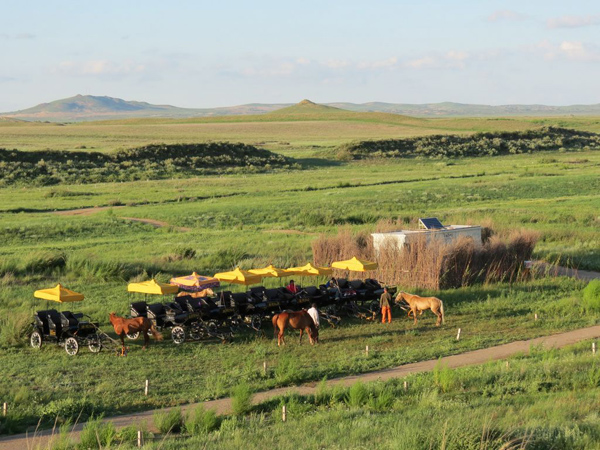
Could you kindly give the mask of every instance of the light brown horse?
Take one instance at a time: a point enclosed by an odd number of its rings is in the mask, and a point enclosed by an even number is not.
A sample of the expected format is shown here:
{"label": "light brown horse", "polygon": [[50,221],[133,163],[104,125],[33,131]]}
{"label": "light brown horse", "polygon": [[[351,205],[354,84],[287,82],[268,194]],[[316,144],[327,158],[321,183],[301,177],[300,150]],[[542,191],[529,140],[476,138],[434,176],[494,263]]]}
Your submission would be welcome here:
{"label": "light brown horse", "polygon": [[274,336],[277,336],[278,340],[278,347],[282,344],[285,345],[284,336],[285,328],[289,326],[291,328],[300,330],[300,344],[305,330],[309,337],[310,344],[318,343],[318,331],[312,318],[307,311],[303,310],[298,312],[287,311],[274,315],[272,319],[272,322],[274,330]]}
{"label": "light brown horse", "polygon": [[444,321],[444,311],[443,302],[439,299],[435,297],[422,297],[404,292],[400,292],[396,298],[396,302],[404,301],[410,308],[408,315],[410,318],[411,312],[414,318],[414,323],[417,324],[417,314],[421,315],[424,310],[430,309],[437,317],[436,326],[440,326]]}
{"label": "light brown horse", "polygon": [[118,316],[113,311],[109,315],[111,324],[112,324],[116,334],[119,336],[122,342],[122,355],[125,355],[125,348],[124,339],[127,334],[134,334],[138,332],[142,333],[144,337],[144,344],[143,349],[147,348],[149,341],[149,332],[151,332],[155,339],[159,341],[163,339],[163,337],[155,328],[151,320],[145,317],[139,317],[128,319]]}
{"label": "light brown horse", "polygon": [[214,291],[212,289],[208,288],[201,291],[196,292],[192,292],[182,291],[177,294],[177,297],[181,297],[188,296],[192,298],[202,298],[209,297],[214,295]]}

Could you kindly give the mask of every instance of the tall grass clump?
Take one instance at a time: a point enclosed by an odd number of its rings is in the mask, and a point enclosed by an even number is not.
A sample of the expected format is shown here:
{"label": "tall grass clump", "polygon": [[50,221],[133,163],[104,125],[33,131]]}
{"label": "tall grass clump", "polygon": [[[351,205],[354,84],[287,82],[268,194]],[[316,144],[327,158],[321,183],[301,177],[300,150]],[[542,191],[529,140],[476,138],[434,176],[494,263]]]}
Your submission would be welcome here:
{"label": "tall grass clump", "polygon": [[22,267],[22,272],[26,274],[50,274],[65,267],[67,263],[67,258],[64,252],[56,250],[57,251],[40,251],[31,253],[25,257]]}
{"label": "tall grass clump", "polygon": [[80,434],[80,443],[78,448],[83,449],[96,449],[109,448],[116,442],[117,434],[114,424],[111,422],[103,422],[101,416],[96,418],[92,418],[86,422]]}
{"label": "tall grass clump", "polygon": [[362,382],[358,381],[349,388],[346,398],[346,402],[348,406],[355,407],[360,407],[367,403],[367,401],[369,398],[369,392],[366,386]]}
{"label": "tall grass clump", "polygon": [[232,408],[235,415],[243,415],[250,411],[252,403],[252,393],[249,386],[245,382],[241,382],[233,389],[232,402]]}
{"label": "tall grass clump", "polygon": [[185,423],[185,430],[192,435],[203,435],[217,429],[219,425],[219,420],[215,410],[206,410],[203,405],[198,405],[195,409],[188,417]]}
{"label": "tall grass clump", "polygon": [[[425,234],[399,249],[396,241],[388,240],[375,252],[371,236],[364,231],[354,234],[347,228],[339,231],[337,236],[321,236],[312,243],[314,261],[318,265],[327,265],[336,260],[352,258],[352,256],[377,261],[379,268],[366,276],[391,284],[429,289],[457,288],[484,282],[516,282],[523,273],[524,261],[531,258],[537,239],[537,234],[526,230],[514,232],[503,238],[495,234],[482,243],[475,243],[472,238],[462,237],[447,244],[440,240],[428,239]],[[390,229],[390,223],[385,223],[384,229]],[[347,276],[345,270],[336,275]]]}
{"label": "tall grass clump", "polygon": [[155,412],[153,416],[154,424],[161,434],[173,433],[178,433],[185,427],[185,418],[180,407],[176,407],[166,411],[163,410]]}
{"label": "tall grass clump", "polygon": [[7,347],[22,344],[26,340],[29,329],[29,326],[31,322],[31,314],[21,311],[15,311],[3,318],[0,318],[0,347]]}
{"label": "tall grass clump", "polygon": [[590,281],[587,286],[583,289],[582,294],[582,305],[585,310],[589,312],[600,311],[600,280],[596,279]]}

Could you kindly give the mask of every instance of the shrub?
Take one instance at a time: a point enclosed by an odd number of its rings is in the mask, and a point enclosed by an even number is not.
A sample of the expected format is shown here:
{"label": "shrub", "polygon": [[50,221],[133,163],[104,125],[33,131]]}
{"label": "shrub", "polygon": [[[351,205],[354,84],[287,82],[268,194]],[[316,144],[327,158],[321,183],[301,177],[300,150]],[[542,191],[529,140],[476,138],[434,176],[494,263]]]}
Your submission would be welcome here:
{"label": "shrub", "polygon": [[21,344],[24,342],[28,334],[29,328],[31,321],[31,314],[20,311],[15,311],[0,320],[0,346],[11,346]]}
{"label": "shrub", "polygon": [[153,417],[155,426],[162,434],[173,433],[179,433],[184,428],[185,422],[185,418],[183,415],[181,408],[177,407],[166,411],[156,411]]}
{"label": "shrub", "polygon": [[252,393],[249,386],[245,383],[240,383],[233,389],[232,402],[232,408],[235,415],[243,415],[250,411],[252,402]]}
{"label": "shrub", "polygon": [[587,286],[584,288],[582,293],[583,295],[582,304],[585,310],[589,312],[592,311],[600,311],[600,280],[596,279],[589,282]]}
{"label": "shrub", "polygon": [[185,424],[185,428],[188,433],[192,435],[203,435],[217,429],[219,425],[219,420],[215,410],[206,410],[203,405],[199,405],[188,418]]}
{"label": "shrub", "polygon": [[346,398],[346,402],[349,406],[354,407],[359,407],[365,404],[369,398],[369,394],[367,389],[363,383],[359,381],[352,385],[348,391]]}
{"label": "shrub", "polygon": [[86,422],[80,434],[80,443],[78,447],[83,450],[86,449],[95,449],[110,448],[115,441],[117,436],[114,424],[111,422],[103,422],[101,417],[96,418],[92,418]]}

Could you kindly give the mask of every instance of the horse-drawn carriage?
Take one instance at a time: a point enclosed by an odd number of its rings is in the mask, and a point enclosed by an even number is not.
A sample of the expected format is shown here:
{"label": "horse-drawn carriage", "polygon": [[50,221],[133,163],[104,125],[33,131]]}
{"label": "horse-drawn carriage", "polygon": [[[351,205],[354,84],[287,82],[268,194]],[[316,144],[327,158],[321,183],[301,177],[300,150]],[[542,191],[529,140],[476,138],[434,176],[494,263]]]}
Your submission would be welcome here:
{"label": "horse-drawn carriage", "polygon": [[[58,311],[54,309],[35,311],[31,325],[32,329],[29,340],[31,347],[38,349],[46,342],[56,344],[63,347],[70,356],[76,355],[81,346],[87,346],[92,353],[98,353],[102,348],[103,335],[98,328],[98,324],[93,322],[81,313],[74,313],[70,311]],[[82,301],[85,297],[58,284],[55,288],[35,291],[34,296],[40,299],[62,303]]]}

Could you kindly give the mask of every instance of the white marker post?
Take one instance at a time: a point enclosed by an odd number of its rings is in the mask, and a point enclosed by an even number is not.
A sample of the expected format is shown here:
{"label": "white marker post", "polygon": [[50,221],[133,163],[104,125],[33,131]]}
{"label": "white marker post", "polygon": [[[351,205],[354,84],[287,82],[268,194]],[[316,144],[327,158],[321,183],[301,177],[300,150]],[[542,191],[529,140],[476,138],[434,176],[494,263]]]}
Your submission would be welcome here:
{"label": "white marker post", "polygon": [[459,328],[457,333],[456,340],[458,341],[460,339],[461,329]]}
{"label": "white marker post", "polygon": [[534,319],[535,320],[537,321],[538,319],[538,314],[536,313],[535,312]]}
{"label": "white marker post", "polygon": [[366,355],[368,358],[369,354],[369,347],[367,344],[366,349]]}
{"label": "white marker post", "polygon": [[267,374],[267,363],[265,360],[263,363],[263,373],[265,377]]}
{"label": "white marker post", "polygon": [[142,447],[143,443],[142,435],[142,431],[140,430],[138,430],[137,435],[137,445],[140,449]]}
{"label": "white marker post", "polygon": [[282,421],[285,422],[286,422],[287,416],[286,406],[284,405],[283,404],[282,411]]}
{"label": "white marker post", "polygon": [[7,415],[7,402],[4,402],[3,404],[2,413],[5,418]]}
{"label": "white marker post", "polygon": [[408,382],[406,381],[404,381],[404,391],[406,392],[408,389]]}
{"label": "white marker post", "polygon": [[147,378],[145,381],[145,388],[144,393],[145,391],[145,396],[148,396],[149,388],[149,381]]}
{"label": "white marker post", "polygon": [[[596,344],[594,341],[592,344],[592,349],[593,355],[596,355]],[[7,403],[3,404],[6,405],[6,404]]]}

